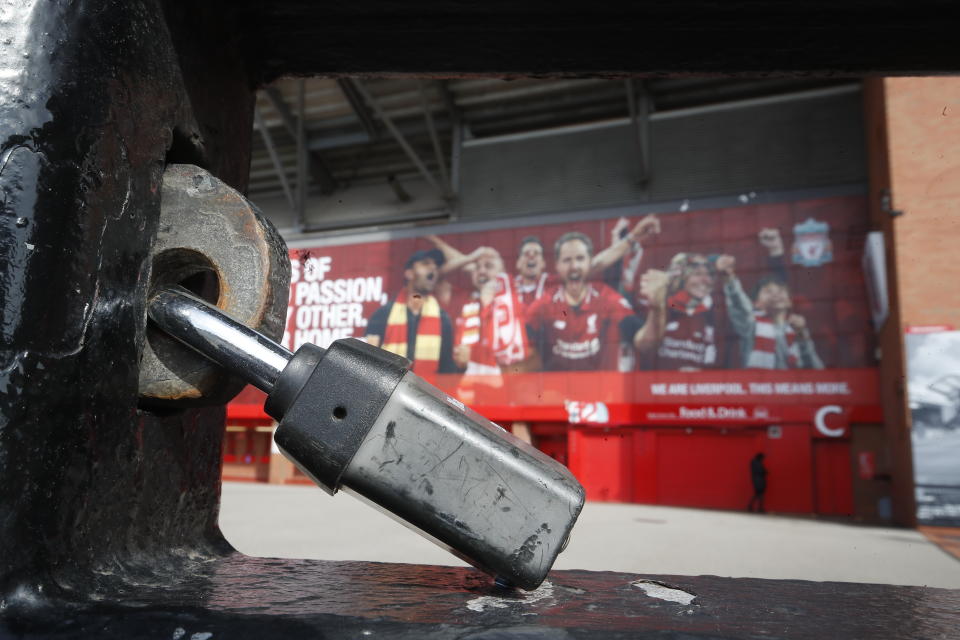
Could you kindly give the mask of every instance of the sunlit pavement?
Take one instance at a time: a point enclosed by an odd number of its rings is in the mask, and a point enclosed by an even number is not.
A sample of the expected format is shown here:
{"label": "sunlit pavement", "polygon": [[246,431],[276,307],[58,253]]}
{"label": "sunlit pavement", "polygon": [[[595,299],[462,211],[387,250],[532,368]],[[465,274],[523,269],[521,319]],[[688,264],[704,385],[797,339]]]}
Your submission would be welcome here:
{"label": "sunlit pavement", "polygon": [[[960,562],[937,547],[917,531],[826,522],[810,518],[726,512],[639,505],[588,503],[575,527],[568,548],[560,556],[554,568],[621,571],[630,573],[701,575],[863,582],[960,588]],[[379,512],[345,493],[330,497],[318,488],[229,482],[224,484],[220,525],[226,537],[240,552],[259,556],[459,565],[463,562]]]}

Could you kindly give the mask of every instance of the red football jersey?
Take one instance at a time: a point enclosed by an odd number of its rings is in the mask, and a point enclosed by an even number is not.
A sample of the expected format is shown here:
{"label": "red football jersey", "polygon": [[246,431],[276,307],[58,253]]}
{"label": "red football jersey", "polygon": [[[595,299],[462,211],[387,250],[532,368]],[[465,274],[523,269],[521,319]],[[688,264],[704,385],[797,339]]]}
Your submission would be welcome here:
{"label": "red football jersey", "polygon": [[663,339],[657,351],[654,366],[658,370],[703,369],[716,368],[718,364],[715,325],[712,307],[696,313],[689,313],[673,308],[668,309]]}
{"label": "red football jersey", "polygon": [[542,273],[535,284],[526,284],[518,274],[514,279],[514,289],[518,299],[522,304],[528,306],[545,295],[551,292],[553,288],[560,284],[559,278],[554,274]]}
{"label": "red football jersey", "polygon": [[619,322],[633,312],[626,299],[609,287],[601,283],[588,283],[586,297],[579,306],[573,307],[567,303],[561,286],[533,303],[527,310],[527,323],[536,337],[544,369],[550,371],[616,369],[619,341]]}

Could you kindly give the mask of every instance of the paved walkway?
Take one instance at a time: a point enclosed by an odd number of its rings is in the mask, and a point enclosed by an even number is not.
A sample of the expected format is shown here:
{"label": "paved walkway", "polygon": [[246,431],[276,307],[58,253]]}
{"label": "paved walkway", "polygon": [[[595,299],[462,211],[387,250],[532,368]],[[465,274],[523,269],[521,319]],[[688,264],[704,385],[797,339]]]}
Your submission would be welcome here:
{"label": "paved walkway", "polygon": [[[960,588],[960,562],[916,531],[853,525],[802,518],[640,505],[588,503],[575,527],[568,548],[561,554],[554,568],[622,571],[636,573],[803,579],[819,581],[845,581]],[[264,556],[458,565],[463,562],[346,493],[331,497],[314,487],[224,482],[221,527],[228,540],[243,553]]]}
{"label": "paved walkway", "polygon": [[932,542],[936,544],[945,552],[955,557],[960,562],[960,528],[956,527],[943,527],[921,526],[917,529],[922,533]]}

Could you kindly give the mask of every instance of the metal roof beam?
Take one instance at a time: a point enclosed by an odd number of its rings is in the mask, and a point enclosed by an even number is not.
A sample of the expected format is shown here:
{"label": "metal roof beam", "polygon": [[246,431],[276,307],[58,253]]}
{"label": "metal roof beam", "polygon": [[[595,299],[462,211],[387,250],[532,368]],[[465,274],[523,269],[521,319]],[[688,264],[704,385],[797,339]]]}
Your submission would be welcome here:
{"label": "metal roof beam", "polygon": [[381,108],[373,97],[359,81],[355,81],[354,85],[376,115],[384,124],[427,182],[445,198],[445,191],[437,181],[418,154],[410,145],[403,134],[396,126],[393,121]]}
{"label": "metal roof beam", "polygon": [[[308,142],[308,148],[318,150],[328,150],[379,142],[369,138],[365,131],[360,130],[332,129],[319,135],[315,133]],[[422,117],[415,122],[411,121],[401,123],[393,120],[396,127],[407,139],[422,137],[430,134]],[[434,123],[439,136],[448,133],[452,128],[447,115],[434,115]],[[391,139],[380,137],[380,142]]]}
{"label": "metal roof beam", "polygon": [[379,138],[379,130],[373,116],[364,101],[363,96],[355,84],[353,79],[347,78],[342,78],[337,80],[338,85],[367,134],[369,140],[375,140]]}
{"label": "metal roof beam", "polygon": [[298,84],[298,95],[297,99],[298,115],[296,123],[297,177],[297,192],[295,216],[295,223],[298,229],[304,230],[306,222],[307,177],[309,160],[306,142],[305,81],[301,79]]}
{"label": "metal roof beam", "polygon": [[448,199],[452,196],[450,182],[445,160],[435,126],[426,91],[426,85],[423,81],[419,81],[419,86],[421,102],[427,127],[438,165],[441,176],[442,190],[444,194],[444,198]]}
{"label": "metal roof beam", "polygon": [[[310,146],[310,142],[306,139],[305,144],[308,151],[308,170],[310,175],[320,186],[322,193],[327,194],[334,192],[339,185],[320,154]],[[280,92],[276,87],[265,87],[263,91],[273,107],[280,116],[288,132],[294,139],[298,139],[298,126],[296,118]]]}
{"label": "metal roof beam", "polygon": [[[460,190],[461,160],[463,146],[464,128],[463,113],[457,102],[448,80],[439,80],[438,89],[447,109],[450,121],[451,129],[450,164],[450,189],[455,199],[458,195]],[[451,218],[454,219],[459,216],[459,201],[455,201],[451,213]]]}
{"label": "metal roof beam", "polygon": [[270,133],[263,121],[259,107],[255,103],[254,108],[254,120],[257,127],[260,131],[264,144],[267,150],[286,197],[291,207],[295,207],[294,197],[292,193],[286,177],[286,173],[282,163],[278,155]]}
{"label": "metal roof beam", "polygon": [[638,182],[643,185],[648,182],[650,173],[649,166],[650,110],[650,99],[642,81],[629,79],[625,81],[629,115],[631,121],[639,165]]}

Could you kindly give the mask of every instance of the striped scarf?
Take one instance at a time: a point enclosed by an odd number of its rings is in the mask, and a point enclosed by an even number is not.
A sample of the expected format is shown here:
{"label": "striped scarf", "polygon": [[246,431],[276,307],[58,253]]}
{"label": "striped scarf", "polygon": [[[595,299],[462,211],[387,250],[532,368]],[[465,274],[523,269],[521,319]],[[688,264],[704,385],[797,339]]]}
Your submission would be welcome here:
{"label": "striped scarf", "polygon": [[433,374],[437,372],[440,358],[441,338],[440,306],[435,297],[426,295],[421,308],[413,354],[408,353],[407,301],[407,290],[403,289],[397,296],[391,308],[388,318],[382,348],[398,355],[404,356],[413,361],[413,371],[419,375]]}
{"label": "striped scarf", "polygon": [[459,345],[467,345],[472,346],[478,344],[481,338],[481,312],[482,308],[479,299],[474,299],[464,304],[462,308],[460,316],[457,321],[457,334],[455,337],[455,343]]}
{"label": "striped scarf", "polygon": [[[762,311],[755,311],[755,328],[753,349],[749,355],[746,364],[746,368],[777,369],[777,327],[771,319]],[[784,324],[782,330],[787,346],[787,369],[797,368],[799,361],[799,346],[796,341],[796,333],[790,325]]]}
{"label": "striped scarf", "polygon": [[[510,278],[506,274],[502,273],[497,276],[497,292],[492,303],[486,311],[490,314],[486,324],[492,325],[491,346],[498,362],[504,366],[520,362],[527,358],[529,350],[524,323],[521,314],[521,305],[511,286]],[[540,288],[542,294],[542,286],[546,278],[542,278]]]}
{"label": "striped scarf", "polygon": [[466,376],[477,375],[499,375],[501,371],[498,363],[490,344],[490,337],[489,314],[477,298],[464,304],[456,324],[455,344],[470,346],[470,358],[465,371]]}
{"label": "striped scarf", "polygon": [[518,301],[524,304],[529,304],[540,298],[543,294],[548,277],[547,273],[542,273],[535,284],[527,284],[520,275],[515,276],[514,284]]}
{"label": "striped scarf", "polygon": [[457,335],[455,341],[457,345],[469,345],[471,349],[470,363],[467,373],[488,374],[499,374],[499,367],[522,361],[527,357],[529,349],[523,324],[519,314],[520,304],[513,290],[509,277],[502,273],[496,276],[496,292],[491,303],[484,306],[479,299],[465,303],[457,322]]}

